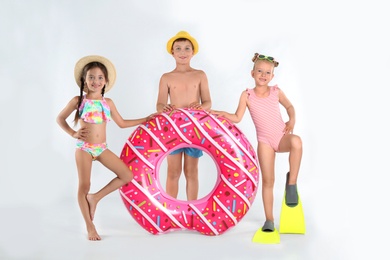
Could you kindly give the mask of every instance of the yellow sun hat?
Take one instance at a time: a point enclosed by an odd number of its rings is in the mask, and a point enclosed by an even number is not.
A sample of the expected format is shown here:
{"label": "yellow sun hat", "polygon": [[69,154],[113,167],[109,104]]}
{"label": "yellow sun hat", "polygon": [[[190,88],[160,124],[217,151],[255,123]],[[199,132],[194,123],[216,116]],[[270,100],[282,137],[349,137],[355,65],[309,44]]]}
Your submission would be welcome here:
{"label": "yellow sun hat", "polygon": [[195,38],[192,37],[188,32],[184,31],[179,31],[176,35],[171,38],[167,43],[167,45],[166,47],[169,54],[172,54],[172,48],[174,41],[180,38],[184,38],[190,40],[192,44],[194,49],[194,55],[198,52],[199,48],[198,43]]}
{"label": "yellow sun hat", "polygon": [[76,82],[79,87],[81,87],[81,78],[83,71],[84,67],[88,64],[92,62],[98,62],[102,64],[106,67],[108,75],[108,79],[106,79],[108,82],[105,88],[105,93],[107,93],[113,86],[116,80],[116,71],[115,67],[111,61],[106,58],[102,56],[96,55],[91,55],[81,58],[76,64],[74,70],[74,75]]}

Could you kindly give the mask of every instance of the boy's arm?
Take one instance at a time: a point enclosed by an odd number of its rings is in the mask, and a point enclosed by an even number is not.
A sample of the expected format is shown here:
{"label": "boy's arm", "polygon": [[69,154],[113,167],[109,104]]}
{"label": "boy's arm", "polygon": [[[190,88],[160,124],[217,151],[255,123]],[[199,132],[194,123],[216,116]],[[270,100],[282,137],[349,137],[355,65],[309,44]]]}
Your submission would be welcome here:
{"label": "boy's arm", "polygon": [[158,96],[156,104],[156,109],[158,113],[167,112],[163,110],[167,105],[169,95],[168,92],[168,83],[165,75],[161,75],[163,76],[160,79],[159,85],[159,89]]}
{"label": "boy's arm", "polygon": [[211,97],[208,82],[207,75],[202,71],[200,84],[201,98],[201,108],[207,111],[210,110],[210,109],[212,105]]}
{"label": "boy's arm", "polygon": [[214,114],[218,116],[221,116],[225,118],[234,123],[238,123],[241,121],[244,114],[246,110],[247,104],[247,95],[246,91],[243,91],[240,97],[239,103],[235,113],[233,114],[224,111],[220,111],[212,110],[212,114]]}

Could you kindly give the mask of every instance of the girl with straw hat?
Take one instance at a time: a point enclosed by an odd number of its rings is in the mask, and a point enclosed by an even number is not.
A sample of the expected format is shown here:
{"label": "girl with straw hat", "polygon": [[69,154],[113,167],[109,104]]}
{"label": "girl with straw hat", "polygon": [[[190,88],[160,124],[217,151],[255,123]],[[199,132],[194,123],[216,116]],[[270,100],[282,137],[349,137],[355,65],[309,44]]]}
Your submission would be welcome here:
{"label": "girl with straw hat", "polygon": [[[151,116],[138,119],[123,119],[112,100],[103,96],[114,86],[116,78],[116,71],[114,66],[106,57],[94,55],[81,58],[75,65],[74,73],[76,82],[80,89],[80,95],[72,98],[57,117],[57,122],[62,129],[68,134],[76,139],[76,147],[75,156],[79,179],[78,192],[78,201],[82,215],[86,225],[89,240],[102,240],[96,229],[93,221],[97,203],[104,197],[132,180],[133,174],[127,166],[121,161],[119,157],[110,150],[106,142],[106,126],[109,121],[113,121],[121,128],[125,128],[135,126],[148,120]],[[110,170],[116,174],[115,178],[97,192],[89,194],[91,183],[91,170],[93,161],[98,161]],[[79,123],[80,126],[76,131],[68,124],[66,120],[75,110],[74,127]]]}

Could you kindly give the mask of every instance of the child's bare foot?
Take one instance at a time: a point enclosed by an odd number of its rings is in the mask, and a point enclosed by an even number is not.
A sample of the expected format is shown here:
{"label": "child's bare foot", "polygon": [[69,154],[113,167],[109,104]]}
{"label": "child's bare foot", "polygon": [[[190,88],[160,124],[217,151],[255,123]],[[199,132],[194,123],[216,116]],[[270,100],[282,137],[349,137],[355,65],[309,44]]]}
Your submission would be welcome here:
{"label": "child's bare foot", "polygon": [[101,238],[97,232],[94,226],[90,228],[88,228],[87,232],[88,230],[88,239],[92,241],[97,241],[101,240]]}
{"label": "child's bare foot", "polygon": [[94,200],[94,195],[92,194],[87,194],[86,198],[89,206],[91,220],[93,221],[96,208],[97,203],[95,199]]}

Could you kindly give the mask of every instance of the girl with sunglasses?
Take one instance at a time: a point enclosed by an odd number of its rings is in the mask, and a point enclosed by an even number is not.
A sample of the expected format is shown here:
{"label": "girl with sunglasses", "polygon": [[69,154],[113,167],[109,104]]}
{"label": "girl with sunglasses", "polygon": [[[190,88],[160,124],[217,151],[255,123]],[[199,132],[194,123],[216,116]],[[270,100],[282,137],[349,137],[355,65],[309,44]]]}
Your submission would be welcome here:
{"label": "girl with sunglasses", "polygon": [[[247,107],[249,111],[256,130],[258,142],[257,150],[262,177],[262,196],[266,220],[262,228],[263,232],[275,232],[273,210],[273,190],[275,178],[275,174],[274,170],[276,153],[289,153],[289,171],[286,177],[286,188],[285,199],[287,206],[294,207],[298,205],[297,179],[302,157],[302,139],[297,135],[293,134],[294,127],[296,119],[294,107],[283,91],[277,85],[273,86],[269,86],[270,81],[274,78],[274,68],[280,64],[272,57],[263,55],[256,53],[252,59],[254,63],[251,73],[255,83],[255,87],[251,89],[247,89],[242,92],[236,112],[234,114],[223,111],[211,111],[214,115],[223,117],[234,123],[240,123]],[[287,122],[283,122],[279,104],[285,108],[289,118]]]}

